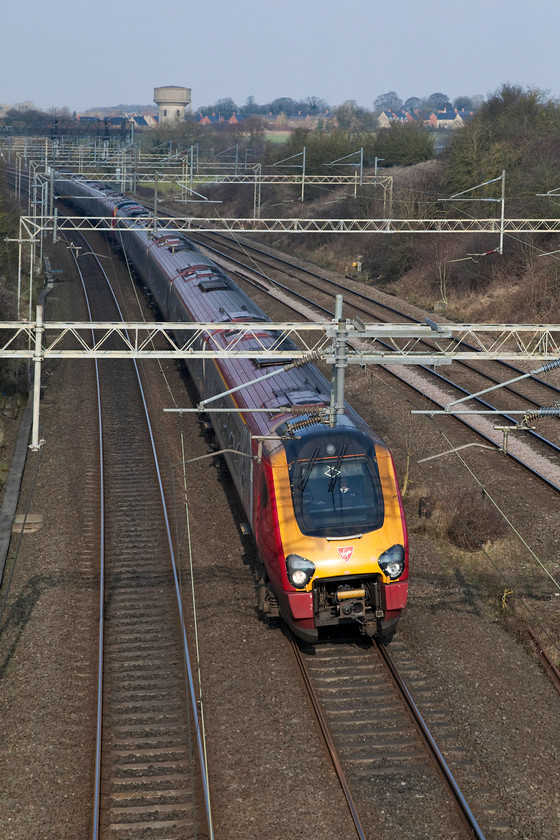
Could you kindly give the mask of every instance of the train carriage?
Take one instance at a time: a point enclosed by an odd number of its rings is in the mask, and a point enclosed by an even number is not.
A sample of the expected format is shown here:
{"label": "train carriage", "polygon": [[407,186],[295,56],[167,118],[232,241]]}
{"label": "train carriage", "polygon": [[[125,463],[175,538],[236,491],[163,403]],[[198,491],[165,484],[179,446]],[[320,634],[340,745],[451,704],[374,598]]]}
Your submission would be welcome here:
{"label": "train carriage", "polygon": [[[232,409],[227,413],[208,412],[253,533],[262,571],[259,606],[264,613],[278,611],[298,636],[314,644],[320,635],[341,625],[354,624],[361,632],[391,641],[408,595],[408,547],[406,527],[394,465],[386,444],[348,404],[333,427],[323,422],[330,399],[330,384],[310,362],[288,370],[277,358],[260,361],[278,375],[259,382],[259,362],[233,356],[185,362],[202,400],[221,395],[211,406]],[[203,337],[208,349],[225,350],[241,345],[263,349],[275,346],[279,338],[268,330],[240,336],[239,323],[266,321],[268,317],[217,265],[181,233],[154,231],[154,220],[145,208],[96,184],[63,176],[56,180],[57,192],[74,200],[84,213],[114,219],[113,232],[167,320],[223,323],[223,328]],[[267,413],[238,411],[251,408],[268,409]],[[285,340],[282,349],[295,349],[295,345]],[[225,393],[240,385],[245,386],[231,395]]]}

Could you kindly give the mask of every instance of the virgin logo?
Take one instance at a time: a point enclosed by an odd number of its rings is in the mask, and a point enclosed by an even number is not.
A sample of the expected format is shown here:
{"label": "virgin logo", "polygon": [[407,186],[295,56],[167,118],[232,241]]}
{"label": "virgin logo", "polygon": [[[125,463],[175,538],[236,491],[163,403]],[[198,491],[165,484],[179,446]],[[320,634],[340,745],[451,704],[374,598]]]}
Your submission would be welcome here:
{"label": "virgin logo", "polygon": [[338,552],[341,558],[345,562],[349,562],[353,554],[354,549],[353,545],[349,547],[338,547]]}

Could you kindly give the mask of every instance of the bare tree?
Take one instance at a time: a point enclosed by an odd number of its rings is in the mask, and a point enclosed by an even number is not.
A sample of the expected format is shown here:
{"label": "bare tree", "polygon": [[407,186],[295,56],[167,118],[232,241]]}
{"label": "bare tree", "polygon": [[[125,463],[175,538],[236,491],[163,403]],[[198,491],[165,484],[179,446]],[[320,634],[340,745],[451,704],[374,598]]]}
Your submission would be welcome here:
{"label": "bare tree", "polygon": [[374,109],[377,111],[400,111],[403,107],[403,102],[395,91],[390,91],[390,92],[380,95],[374,100]]}

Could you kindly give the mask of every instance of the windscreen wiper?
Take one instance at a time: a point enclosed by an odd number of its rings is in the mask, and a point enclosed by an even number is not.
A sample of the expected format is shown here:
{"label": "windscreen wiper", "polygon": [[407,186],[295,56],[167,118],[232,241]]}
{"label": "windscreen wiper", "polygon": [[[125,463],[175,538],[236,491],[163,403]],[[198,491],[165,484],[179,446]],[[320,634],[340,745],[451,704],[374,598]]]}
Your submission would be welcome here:
{"label": "windscreen wiper", "polygon": [[316,447],[313,452],[303,472],[300,481],[299,488],[302,493],[304,491],[310,476],[312,469],[317,458],[319,454],[319,447]]}

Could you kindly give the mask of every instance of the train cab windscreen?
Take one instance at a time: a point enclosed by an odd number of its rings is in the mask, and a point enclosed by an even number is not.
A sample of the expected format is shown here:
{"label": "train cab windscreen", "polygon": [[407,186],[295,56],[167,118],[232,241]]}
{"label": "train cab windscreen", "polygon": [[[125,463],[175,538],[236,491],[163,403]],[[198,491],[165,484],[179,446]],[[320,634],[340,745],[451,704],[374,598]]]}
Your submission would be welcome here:
{"label": "train cab windscreen", "polygon": [[336,435],[327,440],[306,441],[300,448],[294,443],[289,446],[290,451],[299,448],[299,452],[289,452],[296,457],[289,463],[292,497],[296,518],[301,531],[306,535],[335,538],[364,533],[381,528],[384,518],[384,505],[374,447],[369,440],[364,448],[364,439],[357,440],[347,435]]}

